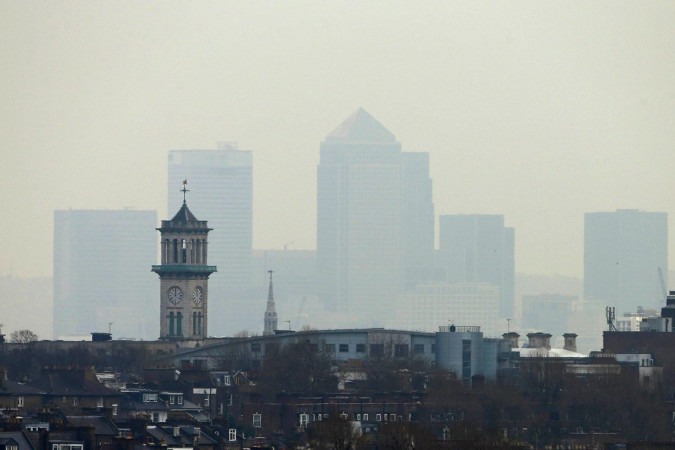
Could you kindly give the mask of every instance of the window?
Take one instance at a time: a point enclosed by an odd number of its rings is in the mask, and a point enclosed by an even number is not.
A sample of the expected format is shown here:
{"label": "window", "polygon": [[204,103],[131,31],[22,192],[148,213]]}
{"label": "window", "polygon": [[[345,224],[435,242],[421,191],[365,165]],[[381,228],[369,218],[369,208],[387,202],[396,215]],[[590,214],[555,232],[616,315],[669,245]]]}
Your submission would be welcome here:
{"label": "window", "polygon": [[300,426],[306,426],[309,422],[309,414],[303,413],[302,412],[299,416],[299,422]]}
{"label": "window", "polygon": [[210,405],[210,399],[209,395],[207,395],[204,397],[204,401],[203,403],[204,407],[209,407]]}
{"label": "window", "polygon": [[339,344],[339,352],[344,353],[348,352],[349,350],[349,345],[347,344]]}
{"label": "window", "polygon": [[370,344],[370,355],[373,356],[384,356],[384,344]]}
{"label": "window", "polygon": [[230,375],[224,375],[223,378],[223,384],[226,386],[230,386],[231,384],[231,379]]}
{"label": "window", "polygon": [[261,428],[261,414],[259,413],[254,413],[253,416],[253,427],[256,428]]}
{"label": "window", "polygon": [[183,403],[183,397],[182,395],[178,395],[177,398],[177,404],[182,405]]}
{"label": "window", "polygon": [[17,399],[17,406],[19,407],[23,407],[24,405],[24,398],[23,396],[19,396]]}
{"label": "window", "polygon": [[72,401],[73,406],[78,406],[79,402],[79,398],[77,397],[73,397],[73,403]]}
{"label": "window", "polygon": [[370,416],[366,413],[364,413],[363,416],[363,420],[364,422],[368,421],[369,417]]}
{"label": "window", "polygon": [[361,420],[361,414],[357,413],[356,416],[356,420],[359,421]]}
{"label": "window", "polygon": [[377,422],[381,422],[382,418],[382,415],[379,413],[377,413],[376,416],[376,420]]}
{"label": "window", "polygon": [[175,402],[175,397],[176,396],[172,395],[169,398],[169,402],[172,406]]}
{"label": "window", "polygon": [[113,404],[112,407],[112,414],[113,416],[117,416],[118,412],[118,406],[117,404]]}
{"label": "window", "polygon": [[102,397],[99,397],[97,400],[97,408],[103,408],[104,404],[104,401]]}
{"label": "window", "polygon": [[390,421],[395,422],[396,420],[396,414],[390,414],[390,418],[389,416]]}
{"label": "window", "polygon": [[52,450],[83,450],[83,445],[81,444],[52,444]]}
{"label": "window", "polygon": [[144,393],[143,396],[143,402],[156,402],[158,401],[158,397],[156,393]]}
{"label": "window", "polygon": [[235,429],[229,429],[228,436],[228,440],[231,442],[235,442],[237,438],[237,430]]}
{"label": "window", "polygon": [[232,394],[228,394],[227,397],[227,402],[228,406],[232,406],[233,402],[233,396]]}
{"label": "window", "polygon": [[415,344],[414,347],[414,353],[417,354],[424,354],[424,344]]}
{"label": "window", "polygon": [[335,344],[326,344],[325,347],[325,351],[330,353],[334,353],[336,350]]}
{"label": "window", "polygon": [[356,352],[359,353],[365,353],[366,349],[366,348],[365,344],[356,344]]}
{"label": "window", "polygon": [[395,344],[394,349],[394,356],[397,357],[407,357],[409,352],[409,348],[408,344]]}
{"label": "window", "polygon": [[344,412],[339,415],[339,416],[341,419],[346,420],[348,417],[348,415]]}

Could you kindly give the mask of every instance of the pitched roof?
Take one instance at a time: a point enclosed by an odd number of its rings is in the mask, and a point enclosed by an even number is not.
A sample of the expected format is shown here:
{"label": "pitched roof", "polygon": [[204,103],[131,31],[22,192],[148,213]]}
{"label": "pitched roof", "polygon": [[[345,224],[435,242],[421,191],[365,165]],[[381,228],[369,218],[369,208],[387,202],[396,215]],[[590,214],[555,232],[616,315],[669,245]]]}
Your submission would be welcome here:
{"label": "pitched roof", "polygon": [[362,108],[359,108],[326,137],[327,142],[335,141],[340,142],[362,142],[393,143],[397,142],[395,136],[378,121],[366,111]]}
{"label": "pitched roof", "polygon": [[171,222],[184,222],[199,221],[192,213],[187,206],[188,205],[184,202],[180,209],[176,214],[171,220]]}

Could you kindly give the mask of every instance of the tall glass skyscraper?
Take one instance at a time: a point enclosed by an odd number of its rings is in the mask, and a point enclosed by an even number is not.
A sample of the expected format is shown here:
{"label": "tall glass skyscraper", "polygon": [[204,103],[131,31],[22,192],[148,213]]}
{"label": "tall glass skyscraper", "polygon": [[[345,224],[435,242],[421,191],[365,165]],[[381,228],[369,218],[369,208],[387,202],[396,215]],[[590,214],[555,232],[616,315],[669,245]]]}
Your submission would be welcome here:
{"label": "tall glass skyscraper", "polygon": [[168,211],[175,211],[183,202],[182,181],[187,180],[187,185],[190,208],[196,216],[208,218],[209,227],[214,229],[209,234],[209,263],[218,267],[218,272],[209,279],[210,312],[209,329],[213,335],[223,335],[228,330],[226,300],[239,297],[250,287],[251,273],[252,238],[252,204],[253,192],[252,169],[252,152],[247,150],[239,150],[235,143],[220,143],[217,150],[170,150],[168,156]]}
{"label": "tall glass skyscraper", "polygon": [[667,214],[663,212],[647,212],[635,210],[618,210],[614,212],[594,212],[585,214],[584,245],[584,301],[601,306],[612,306],[616,308],[616,315],[619,316],[626,312],[635,312],[638,306],[649,308],[660,308],[666,304],[659,277],[660,270],[667,291],[668,260],[667,255]]}
{"label": "tall glass skyscraper", "polygon": [[57,210],[54,214],[54,315],[53,334],[55,339],[87,336],[92,332],[107,332],[110,328],[115,338],[156,339],[159,329],[158,321],[159,307],[155,277],[148,269],[157,259],[158,240],[156,236],[157,216],[156,211],[112,210]]}
{"label": "tall glass skyscraper", "polygon": [[439,217],[439,253],[441,264],[445,270],[445,280],[451,283],[478,282],[489,283],[499,288],[499,316],[503,318],[514,318],[515,259],[514,250],[515,233],[513,228],[504,227],[504,215],[444,215]]}
{"label": "tall glass skyscraper", "polygon": [[433,260],[434,216],[427,153],[413,154],[403,153],[393,134],[363,109],[359,108],[321,142],[317,183],[317,259],[319,282],[319,294],[327,309],[346,313],[345,320],[357,324],[379,324],[389,310],[390,304],[404,286],[405,280],[416,278],[410,266],[417,267]]}

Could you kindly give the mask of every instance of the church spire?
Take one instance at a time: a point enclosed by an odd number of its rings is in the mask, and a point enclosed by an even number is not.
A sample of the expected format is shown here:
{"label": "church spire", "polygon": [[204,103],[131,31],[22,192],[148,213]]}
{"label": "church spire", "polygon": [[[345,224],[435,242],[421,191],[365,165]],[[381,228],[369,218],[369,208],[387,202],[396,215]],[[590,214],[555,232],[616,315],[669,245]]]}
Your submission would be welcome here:
{"label": "church spire", "polygon": [[272,278],[273,270],[269,270],[270,277],[269,281],[269,285],[267,305],[264,317],[264,330],[263,335],[273,335],[277,327],[277,314],[275,308],[274,298],[273,293],[273,283]]}

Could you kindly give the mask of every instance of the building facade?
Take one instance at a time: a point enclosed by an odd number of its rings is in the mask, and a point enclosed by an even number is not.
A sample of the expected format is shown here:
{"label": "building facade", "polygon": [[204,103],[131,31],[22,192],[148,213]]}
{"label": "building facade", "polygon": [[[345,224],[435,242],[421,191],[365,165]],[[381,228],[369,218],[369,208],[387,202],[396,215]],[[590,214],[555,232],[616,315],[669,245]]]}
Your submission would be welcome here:
{"label": "building facade", "polygon": [[210,282],[211,312],[211,328],[216,334],[224,335],[233,324],[227,321],[228,304],[237,299],[249,289],[251,280],[253,179],[252,174],[252,152],[247,150],[238,150],[236,143],[219,143],[217,150],[170,150],[168,156],[168,211],[172,211],[182,200],[182,194],[176,187],[185,179],[189,179],[191,195],[190,208],[199,217],[207,217],[213,230],[209,235],[209,261],[219,268],[219,275]]}
{"label": "building facade", "polygon": [[[650,309],[663,307],[666,302],[664,291],[667,287],[668,264],[667,255],[667,214],[660,212],[647,212],[635,210],[618,210],[614,212],[595,212],[585,214],[584,243],[584,295],[585,301],[604,306],[613,306],[620,317],[623,313],[636,311],[638,306]],[[663,277],[664,285],[662,290],[660,278]]]}
{"label": "building facade", "polygon": [[504,215],[444,215],[439,217],[439,252],[440,262],[445,272],[445,280],[451,283],[472,282],[483,282],[493,284],[499,288],[499,315],[503,318],[514,318],[515,252],[514,247],[515,233],[513,228],[504,227]]}
{"label": "building facade", "polygon": [[160,228],[156,228],[161,234],[161,264],[152,266],[152,271],[160,275],[160,339],[187,339],[200,340],[208,337],[208,300],[209,296],[208,281],[210,275],[217,270],[216,266],[208,266],[208,234],[211,229],[207,227],[207,222],[199,220],[192,214],[184,200],[181,208],[171,220],[163,220]]}
{"label": "building facade", "polygon": [[431,331],[437,328],[439,321],[479,326],[487,336],[499,336],[507,326],[507,322],[499,319],[499,288],[489,283],[449,283],[441,281],[431,281],[418,284],[414,290],[400,293],[397,298],[398,302],[391,305],[395,307],[396,314],[392,314],[385,322],[385,326],[394,328]]}
{"label": "building facade", "polygon": [[427,157],[403,153],[393,134],[361,107],[325,138],[321,145],[317,179],[317,261],[320,297],[327,309],[344,313],[346,320],[365,321],[369,324],[379,324],[388,309],[388,303],[404,286],[408,268],[423,265],[427,257],[433,255],[433,207]]}
{"label": "building facade", "polygon": [[117,338],[153,338],[157,336],[157,308],[151,274],[146,269],[156,260],[157,240],[154,234],[157,218],[156,211],[110,210],[57,210],[54,214],[54,271],[53,334],[55,339],[67,339],[73,336],[90,336],[90,332],[111,331]]}

